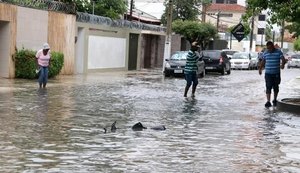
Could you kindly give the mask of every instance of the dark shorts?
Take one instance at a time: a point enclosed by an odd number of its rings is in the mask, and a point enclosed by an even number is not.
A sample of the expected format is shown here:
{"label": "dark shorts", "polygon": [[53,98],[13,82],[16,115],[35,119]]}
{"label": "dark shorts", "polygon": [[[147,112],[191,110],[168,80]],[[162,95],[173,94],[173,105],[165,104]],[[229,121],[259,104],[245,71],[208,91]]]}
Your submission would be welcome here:
{"label": "dark shorts", "polygon": [[187,81],[187,85],[190,86],[191,86],[193,82],[193,86],[196,86],[198,84],[198,80],[197,73],[195,72],[190,74],[185,74],[185,80]]}
{"label": "dark shorts", "polygon": [[273,89],[275,93],[276,91],[278,94],[279,90],[279,85],[281,81],[281,79],[280,74],[265,74],[266,89],[266,93],[268,94],[272,94],[271,93],[272,88]]}

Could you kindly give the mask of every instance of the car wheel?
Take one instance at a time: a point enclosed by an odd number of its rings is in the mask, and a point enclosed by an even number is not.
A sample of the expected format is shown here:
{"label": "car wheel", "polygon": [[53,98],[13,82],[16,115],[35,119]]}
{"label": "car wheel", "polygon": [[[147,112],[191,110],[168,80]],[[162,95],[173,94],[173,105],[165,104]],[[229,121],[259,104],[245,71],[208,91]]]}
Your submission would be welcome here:
{"label": "car wheel", "polygon": [[225,67],[222,67],[221,74],[224,75],[225,75],[226,69]]}
{"label": "car wheel", "polygon": [[166,72],[164,73],[164,77],[170,77],[170,73]]}
{"label": "car wheel", "polygon": [[209,72],[206,70],[203,72],[206,74]]}
{"label": "car wheel", "polygon": [[227,72],[228,75],[231,74],[231,70],[230,68]]}
{"label": "car wheel", "polygon": [[202,78],[205,76],[205,71],[201,71],[203,72],[199,74],[199,77]]}

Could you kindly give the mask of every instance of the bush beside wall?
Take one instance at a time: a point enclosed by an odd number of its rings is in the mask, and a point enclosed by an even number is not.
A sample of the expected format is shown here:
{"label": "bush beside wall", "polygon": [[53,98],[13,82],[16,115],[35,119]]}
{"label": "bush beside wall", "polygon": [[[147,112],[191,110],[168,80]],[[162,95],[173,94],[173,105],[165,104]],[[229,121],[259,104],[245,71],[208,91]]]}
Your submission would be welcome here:
{"label": "bush beside wall", "polygon": [[[36,65],[36,59],[35,54],[36,56],[36,51],[34,51],[26,49],[21,49],[23,50],[17,50],[16,54],[14,55],[15,65],[15,76],[16,78],[33,79],[37,78],[37,74],[35,73]],[[51,61],[49,69],[49,78],[51,78],[57,76],[60,72],[63,66],[64,62],[64,56],[62,53],[58,52],[51,52]]]}

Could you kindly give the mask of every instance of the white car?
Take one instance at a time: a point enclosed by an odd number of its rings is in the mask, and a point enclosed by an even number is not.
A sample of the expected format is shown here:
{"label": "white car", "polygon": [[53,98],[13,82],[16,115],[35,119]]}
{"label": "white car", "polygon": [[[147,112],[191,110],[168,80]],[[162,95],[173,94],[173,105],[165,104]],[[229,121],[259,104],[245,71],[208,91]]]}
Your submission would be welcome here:
{"label": "white car", "polygon": [[300,54],[295,54],[293,55],[292,55],[289,61],[288,60],[288,64],[287,67],[290,68],[300,68]]}
{"label": "white car", "polygon": [[223,49],[222,52],[224,52],[227,56],[230,60],[231,59],[234,53],[240,52],[240,51],[228,49]]}
{"label": "white car", "polygon": [[231,68],[234,69],[256,69],[257,67],[257,54],[255,57],[255,54],[251,52],[240,52],[233,54],[233,55],[230,61],[231,63]]}

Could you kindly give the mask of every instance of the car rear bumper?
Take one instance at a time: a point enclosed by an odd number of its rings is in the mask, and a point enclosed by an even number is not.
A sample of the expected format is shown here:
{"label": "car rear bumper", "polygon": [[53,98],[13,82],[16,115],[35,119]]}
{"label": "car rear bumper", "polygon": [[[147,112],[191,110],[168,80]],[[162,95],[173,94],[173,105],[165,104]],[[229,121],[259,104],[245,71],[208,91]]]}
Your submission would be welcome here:
{"label": "car rear bumper", "polygon": [[171,68],[165,68],[164,70],[164,74],[167,76],[183,76],[184,74],[184,69],[180,68],[175,68],[177,69],[173,68],[175,69]]}
{"label": "car rear bumper", "polygon": [[223,65],[209,65],[205,66],[205,71],[218,72],[223,70]]}

